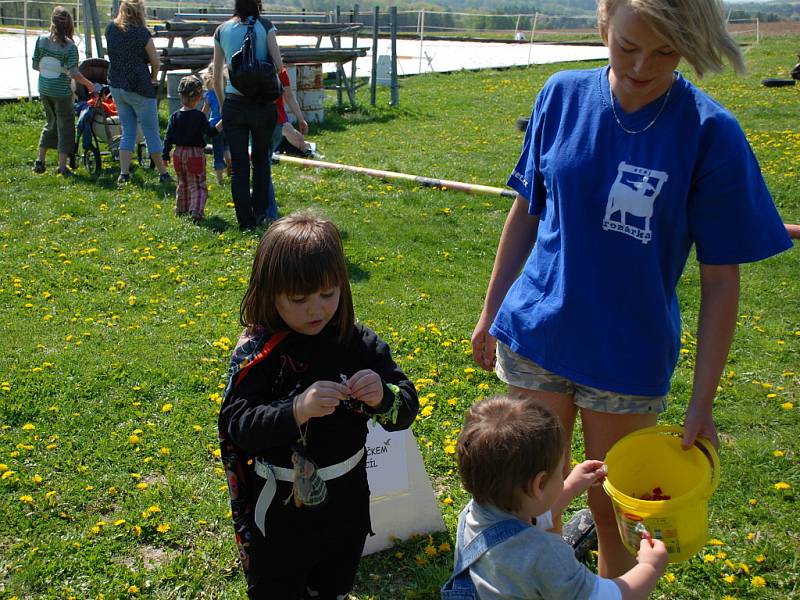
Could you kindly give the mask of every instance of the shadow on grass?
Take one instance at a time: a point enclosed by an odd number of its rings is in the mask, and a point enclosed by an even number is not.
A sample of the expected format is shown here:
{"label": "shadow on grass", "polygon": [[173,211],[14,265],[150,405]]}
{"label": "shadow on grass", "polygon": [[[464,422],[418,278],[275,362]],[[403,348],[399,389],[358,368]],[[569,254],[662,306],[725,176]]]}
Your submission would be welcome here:
{"label": "shadow on grass", "polygon": [[407,116],[410,112],[402,108],[390,108],[386,107],[368,108],[359,106],[355,108],[347,107],[340,108],[326,108],[325,119],[322,123],[315,123],[311,125],[310,137],[319,132],[338,132],[345,131],[351,127],[360,125],[383,124],[391,122],[401,117]]}
{"label": "shadow on grass", "polygon": [[197,225],[200,227],[216,233],[221,233],[227,230],[231,227],[230,223],[224,219],[218,216],[212,216],[202,221]]}

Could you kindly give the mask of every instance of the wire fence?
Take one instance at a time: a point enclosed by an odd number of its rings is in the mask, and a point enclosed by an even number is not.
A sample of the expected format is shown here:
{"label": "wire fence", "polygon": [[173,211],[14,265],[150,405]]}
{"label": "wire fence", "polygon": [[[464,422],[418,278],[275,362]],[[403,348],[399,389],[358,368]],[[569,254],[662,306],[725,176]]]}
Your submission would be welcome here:
{"label": "wire fence", "polygon": [[[537,41],[598,42],[596,17],[592,15],[556,15],[537,12],[532,13],[502,14],[474,12],[439,11],[422,9],[397,11],[397,22],[394,29],[400,34],[420,39],[420,73],[422,61],[424,40],[436,38],[503,39],[532,44]],[[87,14],[90,0],[69,0],[60,2],[53,0],[0,0],[0,26],[26,33],[25,61],[28,62],[27,34],[49,29],[50,17],[55,6],[64,6],[72,13],[76,31],[76,43],[86,46],[87,55],[91,55],[89,40],[93,34],[92,17]],[[150,0],[146,8],[148,20],[155,22],[173,19],[177,13],[193,14],[200,18],[205,14],[218,16],[232,13],[234,0],[190,1]],[[298,20],[311,16],[329,21],[358,22],[364,25],[365,34],[377,26],[379,33],[388,33],[390,28],[388,12],[380,14],[378,24],[374,23],[374,13],[359,13],[355,6],[352,10],[321,11],[312,13],[305,11],[286,11],[281,13],[282,20],[290,20],[294,14]],[[728,19],[728,29],[738,40],[760,42],[761,36],[759,19]],[[118,0],[101,0],[96,3],[101,28],[112,17]],[[99,52],[102,48],[98,40],[94,40]],[[30,80],[27,92],[30,98]]]}
{"label": "wire fence", "polygon": [[[559,35],[568,39],[582,33],[587,36],[595,35],[597,24],[595,14],[575,15],[561,15],[538,12],[510,14],[500,14],[483,12],[445,11],[421,9],[397,11],[397,31],[401,34],[425,37],[435,36],[462,37],[494,37],[530,41],[538,35],[544,39]],[[76,0],[60,2],[53,0],[0,0],[0,26],[48,29],[53,7],[60,5],[71,11],[78,32],[83,32],[87,25],[84,15],[84,0]],[[172,19],[176,13],[215,14],[231,14],[234,0],[193,1],[151,0],[146,5],[147,18],[154,21]],[[729,29],[734,36],[760,38],[759,22],[756,18],[729,20]],[[356,18],[352,10],[340,10],[340,18],[347,21],[356,20],[368,31],[374,27],[372,12],[358,13]],[[112,17],[116,4],[115,0],[101,0],[96,3],[100,19],[103,23]],[[295,15],[299,18],[311,15],[326,17],[330,21],[336,20],[334,11],[280,11],[283,16]],[[383,12],[378,26],[382,32],[388,29],[388,12]]]}

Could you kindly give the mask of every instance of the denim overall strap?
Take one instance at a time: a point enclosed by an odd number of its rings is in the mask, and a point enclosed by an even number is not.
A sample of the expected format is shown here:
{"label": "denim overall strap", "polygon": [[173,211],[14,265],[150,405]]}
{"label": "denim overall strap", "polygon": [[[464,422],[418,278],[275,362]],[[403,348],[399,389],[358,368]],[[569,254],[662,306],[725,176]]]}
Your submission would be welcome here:
{"label": "denim overall strap", "polygon": [[[442,600],[472,600],[477,598],[476,591],[469,574],[469,569],[484,553],[529,527],[517,519],[506,519],[495,524],[477,534],[473,540],[458,552],[458,559],[454,567],[453,575],[440,590]],[[459,521],[457,538],[463,540],[465,518]]]}

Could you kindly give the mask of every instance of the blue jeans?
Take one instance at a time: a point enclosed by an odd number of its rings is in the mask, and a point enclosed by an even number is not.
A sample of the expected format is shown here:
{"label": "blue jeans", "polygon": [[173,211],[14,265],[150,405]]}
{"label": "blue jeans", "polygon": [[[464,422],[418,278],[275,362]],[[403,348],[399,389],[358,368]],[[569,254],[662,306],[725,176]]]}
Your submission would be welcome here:
{"label": "blue jeans", "polygon": [[[268,202],[268,191],[271,174],[270,152],[272,135],[277,118],[275,105],[256,102],[234,94],[227,94],[223,106],[223,128],[230,148],[232,169],[231,189],[236,216],[241,229],[252,228],[266,218]],[[250,186],[251,164],[252,166],[252,192]],[[249,143],[252,138],[252,152],[249,151]]]}
{"label": "blue jeans", "polygon": [[221,132],[210,138],[213,152],[213,169],[216,171],[225,169],[226,164],[224,158],[226,145],[225,134]]}
{"label": "blue jeans", "polygon": [[155,98],[148,98],[136,93],[118,88],[111,88],[112,96],[116,104],[122,130],[122,134],[119,146],[120,150],[134,152],[137,140],[137,128],[140,126],[147,145],[148,154],[161,153],[163,148],[159,125],[157,110],[157,102]]}
{"label": "blue jeans", "polygon": [[[278,210],[273,181],[270,177],[268,189],[268,200],[266,216],[268,220],[273,221],[278,218]],[[282,125],[277,123],[276,122],[271,141],[270,155],[268,159],[271,161],[271,156],[278,146],[282,138]]]}

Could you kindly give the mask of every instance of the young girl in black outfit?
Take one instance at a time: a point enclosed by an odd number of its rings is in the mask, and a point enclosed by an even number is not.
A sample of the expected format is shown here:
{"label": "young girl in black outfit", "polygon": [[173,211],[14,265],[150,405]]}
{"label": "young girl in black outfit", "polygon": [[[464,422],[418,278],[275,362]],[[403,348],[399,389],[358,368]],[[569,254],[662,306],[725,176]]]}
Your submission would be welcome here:
{"label": "young girl in black outfit", "polygon": [[393,361],[388,346],[368,327],[354,323],[353,306],[341,238],[334,224],[311,213],[296,213],[274,222],[259,242],[248,289],[240,307],[241,322],[246,328],[232,356],[229,382],[220,412],[219,429],[223,461],[227,473],[236,537],[251,599],[343,598],[351,589],[366,537],[371,531],[365,448],[368,420],[375,416],[387,430],[405,429],[413,423],[419,406],[415,388]]}

